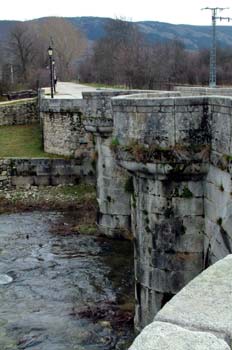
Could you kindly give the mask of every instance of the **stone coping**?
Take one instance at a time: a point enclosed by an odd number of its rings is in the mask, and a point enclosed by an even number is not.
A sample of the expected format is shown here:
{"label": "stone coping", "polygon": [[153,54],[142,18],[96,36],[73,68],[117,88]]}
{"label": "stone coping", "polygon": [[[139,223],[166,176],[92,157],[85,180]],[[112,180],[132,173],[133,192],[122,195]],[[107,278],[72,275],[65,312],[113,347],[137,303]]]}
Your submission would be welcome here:
{"label": "stone coping", "polygon": [[78,111],[83,108],[83,99],[74,98],[70,98],[58,99],[59,98],[53,99],[47,99],[41,98],[40,103],[40,112],[52,112],[57,113],[68,112],[75,113],[75,111]]}
{"label": "stone coping", "polygon": [[149,93],[155,92],[155,90],[147,90],[129,89],[105,89],[104,88],[94,91],[84,91],[82,92],[83,98],[87,98],[96,96],[96,98],[100,96],[109,97],[116,95],[117,97],[120,92],[120,95],[127,96],[128,93],[131,94]]}
{"label": "stone coping", "polygon": [[[232,314],[231,310],[232,300],[232,255],[228,255],[227,257],[219,261],[207,269],[194,279],[166,304],[160,312],[156,316],[153,323],[145,328],[135,341],[129,350],[140,350],[173,349],[178,350],[197,349],[201,350],[205,349],[230,350],[232,343]],[[191,346],[188,346],[189,339],[191,339]]]}
{"label": "stone coping", "polygon": [[155,99],[161,97],[181,97],[181,93],[179,92],[161,91],[155,91],[149,90],[151,91],[144,92],[128,95],[118,96],[117,98],[133,99]]}
{"label": "stone coping", "polygon": [[135,105],[139,106],[141,102],[148,106],[158,105],[163,104],[161,105],[168,106],[201,105],[207,103],[212,104],[217,104],[221,105],[227,104],[227,106],[232,106],[232,97],[230,96],[213,95],[185,96],[180,96],[180,94],[176,95],[176,93],[170,93],[170,92],[166,94],[161,92],[159,93],[147,93],[143,94],[123,95],[117,96],[112,98],[111,101],[114,106],[120,105],[124,106],[129,105]]}
{"label": "stone coping", "polygon": [[213,333],[225,339],[231,344],[232,338],[232,314],[231,310],[232,300],[232,255],[228,255],[227,257],[219,261],[204,271],[184,288],[168,303],[164,307],[156,316],[154,320],[176,324],[177,324],[185,328],[196,330],[201,330]]}
{"label": "stone coping", "polygon": [[196,91],[208,93],[212,93],[216,92],[216,93],[220,91],[220,92],[224,93],[232,93],[232,87],[217,87],[213,88],[200,86],[175,86],[174,89],[176,91],[181,91],[185,92],[186,91],[191,91],[195,92]]}
{"label": "stone coping", "polygon": [[162,322],[154,322],[146,327],[141,334],[135,341],[133,345],[129,350],[230,350],[230,347],[223,340],[218,338],[212,334],[204,332],[194,332],[190,331],[178,326]]}

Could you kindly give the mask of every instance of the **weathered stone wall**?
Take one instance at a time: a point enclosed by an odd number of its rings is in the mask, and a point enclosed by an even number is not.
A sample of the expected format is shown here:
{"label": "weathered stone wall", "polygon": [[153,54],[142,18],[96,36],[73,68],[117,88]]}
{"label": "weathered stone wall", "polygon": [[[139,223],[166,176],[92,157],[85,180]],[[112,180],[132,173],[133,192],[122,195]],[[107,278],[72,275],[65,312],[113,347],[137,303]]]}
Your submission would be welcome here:
{"label": "weathered stone wall", "polygon": [[113,98],[114,124],[114,136],[118,145],[115,149],[115,156],[121,166],[133,174],[134,182],[134,192],[132,198],[133,215],[132,220],[135,248],[136,308],[135,324],[137,328],[143,327],[150,322],[163,305],[187,283],[204,269],[203,253],[204,247],[204,189],[202,181],[208,170],[210,134],[210,127],[208,103],[206,98],[156,98],[147,96],[143,98],[136,96]]}
{"label": "weathered stone wall", "polygon": [[[126,187],[129,177],[125,169],[117,165],[112,149],[114,146],[114,141],[112,137],[113,127],[113,117],[111,99],[112,97],[126,94],[129,95],[141,91],[129,90],[103,90],[94,92],[84,92],[83,97],[85,102],[84,119],[84,123],[86,130],[94,134],[96,142],[97,168],[97,190],[99,207],[98,222],[99,226],[104,233],[110,236],[121,236],[119,235],[129,236],[131,229],[131,217],[130,194],[127,192]],[[163,95],[179,95],[179,93],[160,92],[156,92],[154,96]]]}
{"label": "weathered stone wall", "polygon": [[3,190],[7,190],[10,186],[11,188],[11,163],[9,159],[0,159],[0,190],[5,189]]}
{"label": "weathered stone wall", "polygon": [[232,183],[231,179],[232,143],[232,98],[216,98],[210,97],[209,102],[212,119],[212,131],[211,152],[209,172],[208,172],[205,183],[205,198],[204,202],[205,206],[205,255],[206,265],[209,265],[222,258],[232,251]]}
{"label": "weathered stone wall", "polygon": [[109,236],[115,237],[120,236],[126,236],[130,235],[131,227],[131,222],[130,217],[131,213],[130,206],[130,196],[125,190],[125,186],[128,176],[126,171],[117,165],[112,153],[111,147],[113,127],[113,120],[111,98],[125,93],[125,91],[105,90],[93,92],[83,92],[83,98],[85,102],[84,117],[84,121],[85,129],[93,134],[95,139],[95,155],[97,167],[97,196],[99,207],[97,222],[102,232]]}
{"label": "weathered stone wall", "polygon": [[207,96],[211,95],[218,96],[232,96],[232,88],[211,88],[207,87],[181,86],[177,86],[173,88],[175,89],[173,90],[178,91],[180,92],[182,96],[203,96],[207,95]]}
{"label": "weathered stone wall", "polygon": [[43,127],[44,148],[45,152],[59,155],[77,157],[90,158],[90,155],[93,150],[93,142],[92,135],[86,132],[83,125],[83,108],[84,101],[81,99],[44,99],[42,98],[40,102],[40,117],[42,121]]}
{"label": "weathered stone wall", "polygon": [[[48,145],[51,139],[54,143],[54,148],[69,154],[75,154],[74,149],[81,151],[80,136],[86,137],[85,129],[94,136],[95,144],[94,160],[97,164],[97,182],[99,209],[98,223],[107,235],[113,236],[130,231],[132,220],[135,248],[136,311],[136,327],[140,329],[150,322],[163,305],[191,280],[209,265],[231,253],[231,230],[232,224],[231,209],[231,170],[232,152],[231,148],[232,98],[220,96],[206,96],[206,89],[200,97],[178,97],[181,93],[150,92],[134,95],[135,91],[102,91],[83,93],[83,100],[45,100],[42,109],[42,116],[46,142],[51,152],[53,145]],[[200,94],[195,91],[190,94]]]}
{"label": "weathered stone wall", "polygon": [[31,185],[36,186],[56,186],[60,184],[74,184],[79,183],[80,179],[92,182],[94,182],[95,175],[92,168],[85,165],[83,166],[82,160],[78,159],[51,159],[47,158],[43,159],[35,158],[26,159],[12,158],[10,159],[0,159],[0,189],[6,189],[13,186],[20,187],[26,187]]}
{"label": "weathered stone wall", "polygon": [[153,323],[146,327],[142,332],[135,340],[129,350],[146,350],[150,349],[169,350],[175,349],[176,350],[194,349],[205,350],[228,350],[232,349],[232,315],[230,307],[232,300],[232,255],[229,256],[211,266],[192,281],[184,288],[170,301],[165,306],[156,316]]}
{"label": "weathered stone wall", "polygon": [[4,102],[0,103],[0,126],[15,125],[22,125],[31,124],[38,121],[39,120],[38,105],[37,98],[31,98],[31,99],[11,101],[12,102]]}

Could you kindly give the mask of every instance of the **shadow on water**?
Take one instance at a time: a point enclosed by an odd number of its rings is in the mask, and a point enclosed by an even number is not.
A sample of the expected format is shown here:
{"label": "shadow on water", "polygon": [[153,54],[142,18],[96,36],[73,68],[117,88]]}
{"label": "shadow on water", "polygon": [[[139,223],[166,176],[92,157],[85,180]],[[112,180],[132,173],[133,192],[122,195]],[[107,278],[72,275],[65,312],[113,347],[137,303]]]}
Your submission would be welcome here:
{"label": "shadow on water", "polygon": [[[69,213],[45,212],[34,212],[17,214],[0,215],[0,275],[6,274],[14,279],[10,284],[0,285],[0,350],[18,350],[22,349],[39,350],[127,350],[134,337],[133,328],[133,250],[130,242],[126,241],[113,240],[93,235],[83,235],[74,233],[69,229],[76,221],[75,215]],[[61,233],[59,229],[62,225],[65,229]]]}

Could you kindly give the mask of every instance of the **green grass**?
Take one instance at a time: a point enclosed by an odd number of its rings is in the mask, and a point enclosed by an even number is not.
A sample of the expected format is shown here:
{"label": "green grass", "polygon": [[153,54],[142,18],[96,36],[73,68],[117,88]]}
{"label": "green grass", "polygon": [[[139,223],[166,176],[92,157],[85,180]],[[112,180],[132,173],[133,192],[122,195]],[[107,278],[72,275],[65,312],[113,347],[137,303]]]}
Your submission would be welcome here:
{"label": "green grass", "polygon": [[33,124],[31,125],[4,126],[0,126],[0,157],[19,157],[24,158],[50,158],[59,157],[56,155],[48,154],[43,151],[42,142],[42,134],[41,129],[39,124]]}
{"label": "green grass", "polygon": [[57,194],[60,194],[64,196],[77,196],[80,200],[84,200],[86,197],[96,196],[95,192],[95,188],[93,185],[86,183],[81,183],[77,185],[69,185],[58,187],[54,187],[54,192],[57,192]]}

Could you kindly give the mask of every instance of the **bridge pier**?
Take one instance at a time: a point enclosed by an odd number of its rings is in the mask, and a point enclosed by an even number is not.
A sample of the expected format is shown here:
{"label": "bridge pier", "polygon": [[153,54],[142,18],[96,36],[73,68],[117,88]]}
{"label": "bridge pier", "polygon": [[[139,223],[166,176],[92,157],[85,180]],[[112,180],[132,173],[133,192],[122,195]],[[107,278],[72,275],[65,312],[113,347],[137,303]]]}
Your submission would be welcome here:
{"label": "bridge pier", "polygon": [[122,236],[127,238],[131,237],[131,219],[130,196],[124,189],[128,176],[127,172],[117,164],[112,151],[113,118],[112,113],[111,98],[115,96],[124,94],[126,91],[98,91],[96,92],[87,92],[83,93],[84,103],[84,123],[86,131],[94,134],[95,146],[95,158],[97,174],[97,197],[99,208],[97,222],[101,231],[106,235],[112,237],[120,237]]}
{"label": "bridge pier", "polygon": [[[153,320],[154,316],[166,302],[204,269],[204,238],[205,234],[204,209],[204,180],[208,171],[209,161],[210,124],[208,110],[203,99],[190,101],[185,99],[179,101],[174,99],[152,98],[148,96],[136,95],[123,98],[117,97],[112,100],[114,116],[114,137],[117,141],[117,146],[114,153],[119,165],[128,171],[133,176],[133,189],[131,194],[132,214],[132,229],[134,237],[135,255],[135,293],[136,297],[135,326],[139,330]],[[194,118],[193,111],[197,117],[191,127],[186,122],[190,116]],[[190,112],[187,106],[191,103]]]}
{"label": "bridge pier", "polygon": [[[112,237],[124,236],[125,237],[131,236],[131,216],[130,195],[126,189],[129,176],[126,170],[118,165],[114,156],[113,150],[117,145],[113,135],[114,125],[111,99],[117,96],[132,95],[141,91],[139,90],[100,90],[93,92],[83,92],[84,120],[85,130],[90,133],[94,134],[95,142],[97,177],[97,196],[99,206],[98,223],[100,230],[105,234]],[[180,92],[154,92],[154,96],[179,96]],[[149,93],[152,91],[144,91],[144,93]]]}
{"label": "bridge pier", "polygon": [[134,192],[132,196],[132,224],[134,237],[135,263],[135,281],[136,301],[135,326],[139,330],[152,321],[155,314],[181,289],[204,269],[203,253],[204,249],[204,213],[203,200],[204,192],[202,178],[204,174],[204,169],[199,167],[197,174],[176,172],[174,178],[172,171],[168,174],[152,173],[145,174],[138,171],[133,172]]}

